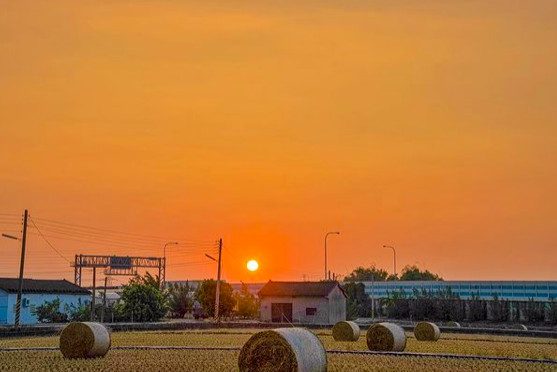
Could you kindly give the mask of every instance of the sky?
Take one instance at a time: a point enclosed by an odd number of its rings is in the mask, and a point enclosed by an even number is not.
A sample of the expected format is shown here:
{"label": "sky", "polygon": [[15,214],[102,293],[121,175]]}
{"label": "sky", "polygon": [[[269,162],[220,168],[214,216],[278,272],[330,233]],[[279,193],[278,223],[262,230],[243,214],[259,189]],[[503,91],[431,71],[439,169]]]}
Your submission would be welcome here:
{"label": "sky", "polygon": [[[23,210],[27,207],[36,226],[30,226],[25,275],[32,278],[74,278],[70,264],[75,254],[162,255],[164,241],[180,240],[180,245],[168,247],[167,281],[216,277],[216,266],[204,253],[215,254],[215,240],[223,237],[223,278],[230,281],[319,280],[324,276],[324,236],[327,231],[341,231],[328,239],[330,270],[344,276],[357,266],[376,265],[393,272],[392,251],[382,248],[385,243],[396,247],[398,268],[416,264],[449,280],[556,280],[557,253],[557,104],[557,2],[552,0],[510,1],[375,0],[317,1],[174,1],[170,0],[36,1],[0,1],[0,231],[19,235]],[[17,276],[20,242],[0,238],[0,276]],[[252,274],[244,267],[249,258],[259,261],[260,269]]]}

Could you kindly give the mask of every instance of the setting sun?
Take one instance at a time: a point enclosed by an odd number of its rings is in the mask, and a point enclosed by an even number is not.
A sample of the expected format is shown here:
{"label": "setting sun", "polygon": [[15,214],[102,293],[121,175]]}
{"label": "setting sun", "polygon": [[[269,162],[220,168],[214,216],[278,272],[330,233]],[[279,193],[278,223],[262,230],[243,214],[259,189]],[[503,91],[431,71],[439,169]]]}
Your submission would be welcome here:
{"label": "setting sun", "polygon": [[255,260],[251,260],[247,262],[247,269],[252,272],[257,270],[259,266],[258,262]]}

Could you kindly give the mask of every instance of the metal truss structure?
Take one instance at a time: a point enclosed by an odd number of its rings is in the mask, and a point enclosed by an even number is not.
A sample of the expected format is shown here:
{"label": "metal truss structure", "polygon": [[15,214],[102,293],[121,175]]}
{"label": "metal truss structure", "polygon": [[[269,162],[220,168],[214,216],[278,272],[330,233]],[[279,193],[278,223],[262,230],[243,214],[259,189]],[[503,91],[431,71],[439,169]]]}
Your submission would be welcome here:
{"label": "metal truss structure", "polygon": [[103,269],[106,276],[118,275],[125,276],[133,276],[137,274],[138,268],[157,268],[158,270],[161,283],[165,283],[165,275],[166,263],[165,258],[155,257],[138,257],[120,256],[98,255],[81,255],[75,255],[75,262],[70,266],[74,267],[74,280],[75,284],[81,286],[82,272],[83,268],[92,268],[95,276],[97,267]]}

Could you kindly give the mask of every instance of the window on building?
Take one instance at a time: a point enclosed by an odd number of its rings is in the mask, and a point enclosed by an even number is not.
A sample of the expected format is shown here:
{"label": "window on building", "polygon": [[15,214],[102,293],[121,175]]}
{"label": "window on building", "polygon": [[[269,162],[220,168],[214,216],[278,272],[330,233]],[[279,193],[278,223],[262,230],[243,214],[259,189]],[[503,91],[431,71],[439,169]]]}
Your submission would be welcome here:
{"label": "window on building", "polygon": [[314,316],[317,312],[317,308],[306,308],[306,316]]}

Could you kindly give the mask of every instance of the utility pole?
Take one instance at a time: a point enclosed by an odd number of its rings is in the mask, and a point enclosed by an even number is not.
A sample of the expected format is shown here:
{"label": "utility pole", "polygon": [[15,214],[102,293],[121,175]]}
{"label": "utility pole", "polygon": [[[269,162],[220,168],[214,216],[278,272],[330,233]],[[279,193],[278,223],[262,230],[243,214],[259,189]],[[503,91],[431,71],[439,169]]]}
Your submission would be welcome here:
{"label": "utility pole", "polygon": [[21,310],[21,306],[23,287],[24,264],[25,260],[26,238],[27,230],[28,212],[27,208],[24,212],[23,230],[22,239],[22,244],[20,264],[19,277],[17,298],[16,303],[15,326],[19,328],[20,322]]}
{"label": "utility pole", "polygon": [[93,283],[92,294],[91,311],[91,315],[90,317],[92,322],[95,321],[95,312],[96,292],[96,267],[93,267]]}
{"label": "utility pole", "polygon": [[103,299],[101,316],[100,321],[102,324],[104,321],[104,316],[106,305],[106,296],[107,288],[108,276],[105,276],[104,281],[104,286]]}
{"label": "utility pole", "polygon": [[373,321],[375,317],[375,297],[374,299],[375,285],[374,287],[375,281],[374,274],[372,274],[372,286],[371,301],[372,301],[371,305],[372,315],[371,313],[372,321]]}
{"label": "utility pole", "polygon": [[218,269],[217,276],[216,292],[215,309],[215,321],[219,323],[219,311],[220,295],[220,291],[221,269],[221,265],[222,247],[223,243],[222,242],[222,238],[220,238],[219,241]]}

